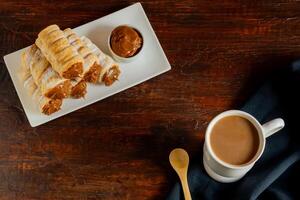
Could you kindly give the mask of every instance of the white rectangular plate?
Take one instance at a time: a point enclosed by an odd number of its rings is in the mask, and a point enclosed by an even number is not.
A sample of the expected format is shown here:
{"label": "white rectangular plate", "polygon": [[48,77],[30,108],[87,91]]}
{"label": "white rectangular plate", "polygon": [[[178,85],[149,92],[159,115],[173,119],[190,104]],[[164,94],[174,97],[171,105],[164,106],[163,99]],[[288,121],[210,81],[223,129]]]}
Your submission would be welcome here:
{"label": "white rectangular plate", "polygon": [[17,77],[17,72],[20,66],[20,58],[21,54],[26,48],[17,51],[7,55],[4,58],[6,65],[23,107],[30,124],[33,127],[37,126],[64,115],[112,95],[138,84],[167,71],[171,69],[170,65],[156,36],[144,11],[140,3],[137,3],[130,6],[106,16],[73,29],[80,36],[84,35],[91,39],[98,47],[108,54],[107,40],[110,33],[117,25],[127,24],[137,28],[142,34],[144,39],[143,50],[137,59],[130,63],[120,64],[121,70],[121,74],[118,81],[109,87],[102,85],[96,85],[88,84],[88,92],[85,99],[65,99],[62,106],[61,110],[49,116],[45,115],[40,112],[31,98],[24,89],[22,84]]}

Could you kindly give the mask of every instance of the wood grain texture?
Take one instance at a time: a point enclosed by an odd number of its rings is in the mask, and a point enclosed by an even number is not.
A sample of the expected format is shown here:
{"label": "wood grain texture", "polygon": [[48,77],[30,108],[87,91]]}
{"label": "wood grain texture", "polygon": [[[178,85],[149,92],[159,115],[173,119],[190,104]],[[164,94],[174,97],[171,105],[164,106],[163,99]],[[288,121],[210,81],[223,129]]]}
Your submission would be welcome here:
{"label": "wood grain texture", "polygon": [[300,2],[283,0],[241,1],[218,0],[142,1],[143,6],[172,66],[172,70],[167,73],[101,101],[38,127],[32,129],[27,120],[2,58],[6,54],[33,43],[39,31],[49,24],[56,23],[63,28],[75,27],[130,5],[134,1],[98,1],[94,0],[78,1],[22,1],[0,0],[0,156],[0,199],[160,199],[164,199],[177,178],[168,162],[168,154],[172,148],[183,147],[189,152],[191,160],[200,162],[202,158],[201,152],[205,129],[210,119],[218,113],[225,110],[239,107],[271,73],[283,67],[300,55]]}

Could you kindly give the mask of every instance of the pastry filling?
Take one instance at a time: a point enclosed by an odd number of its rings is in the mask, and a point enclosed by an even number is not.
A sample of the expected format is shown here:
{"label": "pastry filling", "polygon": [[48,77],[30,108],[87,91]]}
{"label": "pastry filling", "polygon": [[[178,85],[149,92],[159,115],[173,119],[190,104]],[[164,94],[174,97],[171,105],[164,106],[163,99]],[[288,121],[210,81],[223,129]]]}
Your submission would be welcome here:
{"label": "pastry filling", "polygon": [[103,82],[104,82],[106,86],[110,86],[111,85],[117,80],[118,80],[118,78],[121,72],[120,71],[118,66],[116,65],[115,65],[109,69],[103,76]]}
{"label": "pastry filling", "polygon": [[43,106],[42,111],[44,114],[49,115],[59,110],[60,110],[60,108],[62,104],[62,100],[60,99],[51,99],[47,104]]}
{"label": "pastry filling", "polygon": [[84,78],[85,81],[93,83],[96,83],[100,74],[102,68],[99,64],[95,63],[94,63],[92,67],[90,67],[90,69],[85,73]]}
{"label": "pastry filling", "polygon": [[67,79],[74,79],[78,77],[80,77],[80,76],[83,72],[83,64],[81,63],[75,63],[77,64],[73,64],[67,71],[63,72],[63,77]]}
{"label": "pastry filling", "polygon": [[68,80],[64,81],[65,82],[59,84],[53,88],[48,92],[45,95],[46,97],[54,99],[61,99],[65,98],[69,96],[70,92],[71,85],[70,80]]}
{"label": "pastry filling", "polygon": [[84,97],[87,92],[86,89],[87,85],[85,81],[83,80],[81,80],[81,81],[76,84],[76,85],[72,87],[71,94],[71,96],[75,98],[79,98]]}

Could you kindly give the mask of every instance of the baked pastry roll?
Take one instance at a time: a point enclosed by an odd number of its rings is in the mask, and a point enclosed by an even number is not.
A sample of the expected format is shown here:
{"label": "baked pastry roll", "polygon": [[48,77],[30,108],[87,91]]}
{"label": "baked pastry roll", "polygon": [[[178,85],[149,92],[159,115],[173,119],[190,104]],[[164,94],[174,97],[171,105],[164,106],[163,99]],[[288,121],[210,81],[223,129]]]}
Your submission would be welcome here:
{"label": "baked pastry roll", "polygon": [[109,56],[104,53],[94,44],[86,37],[82,35],[81,39],[92,52],[97,56],[99,60],[99,64],[100,64],[102,68],[101,73],[100,73],[98,78],[98,82],[102,83],[102,82],[107,86],[109,86],[113,84],[118,78],[121,72],[118,64]]}
{"label": "baked pastry roll", "polygon": [[21,67],[19,71],[18,72],[18,76],[22,83],[26,80],[31,76],[30,67],[30,63],[34,54],[35,54],[37,47],[36,45],[32,45],[31,47],[26,49],[21,55]]}
{"label": "baked pastry roll", "polygon": [[103,69],[99,77],[99,82],[103,82],[106,86],[109,86],[113,84],[118,78],[120,74],[120,70],[119,66],[110,56],[106,56],[106,57],[103,61]]}
{"label": "baked pastry roll", "polygon": [[62,99],[54,99],[48,98],[41,94],[40,90],[38,88],[33,94],[33,100],[37,102],[39,107],[39,110],[43,113],[47,115],[49,115],[60,110],[61,108],[62,103]]}
{"label": "baked pastry roll", "polygon": [[42,53],[50,63],[55,71],[62,77],[69,79],[75,79],[76,77],[80,77],[83,72],[83,60],[75,48],[70,44],[63,31],[56,25],[50,25],[44,29],[39,33],[35,43],[40,49]]}
{"label": "baked pastry roll", "polygon": [[70,80],[66,79],[60,77],[58,73],[53,70],[50,64],[41,52],[39,48],[34,44],[28,50],[23,53],[22,58],[22,66],[26,69],[25,72],[27,75],[29,71],[35,83],[39,88],[41,93],[45,96],[49,98],[58,99],[64,98],[68,96],[70,92],[71,86]]}
{"label": "baked pastry roll", "polygon": [[83,58],[84,62],[83,67],[83,79],[88,82],[96,83],[100,74],[101,70],[101,66],[99,64],[99,60],[98,58],[87,46],[70,28],[68,28],[64,30],[65,35],[67,38],[70,44],[78,51],[79,55]]}
{"label": "baked pastry roll", "polygon": [[48,67],[42,75],[40,81],[40,88],[43,95],[49,98],[58,99],[60,99],[68,97],[70,93],[71,85],[71,81],[68,79],[64,79],[59,76],[51,67]]}
{"label": "baked pastry roll", "polygon": [[[26,89],[28,93],[37,104],[38,107],[41,112],[47,115],[49,115],[60,110],[62,103],[62,99],[53,99],[43,96],[40,90],[35,83],[33,77],[31,76],[24,81],[23,85],[25,89]],[[23,69],[25,68],[21,67],[21,71],[25,70]]]}

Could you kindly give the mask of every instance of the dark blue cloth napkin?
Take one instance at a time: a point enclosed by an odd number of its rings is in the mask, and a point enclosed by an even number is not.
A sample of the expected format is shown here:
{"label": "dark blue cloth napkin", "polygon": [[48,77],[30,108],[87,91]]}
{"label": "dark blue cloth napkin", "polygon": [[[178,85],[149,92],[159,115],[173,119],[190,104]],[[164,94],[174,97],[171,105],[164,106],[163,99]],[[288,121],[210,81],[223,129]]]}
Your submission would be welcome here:
{"label": "dark blue cloth napkin", "polygon": [[[300,199],[300,188],[299,184],[300,178],[300,111],[300,61],[292,63],[291,67],[287,68],[279,73],[271,80],[262,86],[246,103],[241,109],[253,115],[262,123],[266,122],[277,117],[283,118],[286,125],[281,131],[267,138],[265,150],[261,158],[251,170],[240,181],[233,183],[219,183],[210,178],[206,173],[203,167],[202,162],[198,164],[193,164],[189,169],[188,176],[188,180],[193,200],[202,199],[269,199],[277,200]],[[166,200],[184,200],[180,183],[176,183]]]}

